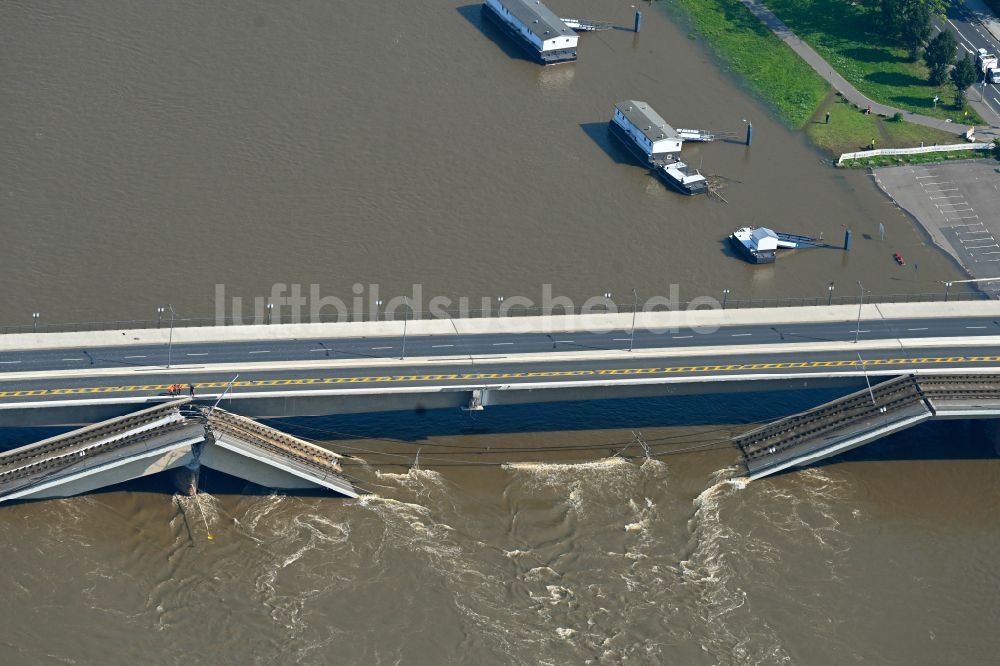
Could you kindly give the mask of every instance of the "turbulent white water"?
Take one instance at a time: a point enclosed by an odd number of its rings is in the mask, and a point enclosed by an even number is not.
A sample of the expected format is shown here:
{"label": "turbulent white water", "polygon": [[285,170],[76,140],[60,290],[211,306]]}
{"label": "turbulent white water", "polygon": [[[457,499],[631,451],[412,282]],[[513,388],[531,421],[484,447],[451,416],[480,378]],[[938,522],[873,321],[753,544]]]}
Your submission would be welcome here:
{"label": "turbulent white water", "polygon": [[[750,484],[732,477],[733,469],[698,457],[636,463],[614,458],[580,464],[526,463],[468,471],[411,470],[401,474],[361,467],[359,480],[376,493],[354,500],[274,494],[174,496],[129,491],[10,506],[0,512],[0,534],[10,575],[0,605],[8,624],[0,652],[4,662],[132,663],[154,653],[162,663],[475,663],[629,663],[737,664],[891,662],[902,652],[910,663],[940,663],[961,636],[964,655],[986,657],[992,640],[986,628],[997,619],[993,558],[1000,550],[996,534],[972,517],[950,521],[920,507],[932,487],[945,504],[997,492],[995,466],[954,461],[917,466],[905,462],[845,464],[802,471]],[[965,489],[941,490],[939,480],[960,473]]]}

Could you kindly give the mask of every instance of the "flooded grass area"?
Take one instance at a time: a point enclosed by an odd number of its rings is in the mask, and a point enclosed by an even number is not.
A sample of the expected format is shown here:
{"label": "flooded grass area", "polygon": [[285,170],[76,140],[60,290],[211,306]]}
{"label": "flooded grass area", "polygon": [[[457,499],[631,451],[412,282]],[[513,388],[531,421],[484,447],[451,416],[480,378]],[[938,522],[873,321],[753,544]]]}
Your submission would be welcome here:
{"label": "flooded grass area", "polygon": [[[920,114],[941,118],[953,118],[957,122],[981,124],[982,120],[972,109],[959,109],[952,104],[956,93],[950,81],[941,87],[928,84],[928,71],[921,58],[912,61],[906,49],[899,45],[887,42],[885,34],[876,28],[873,8],[863,3],[848,3],[837,0],[768,0],[767,5],[776,15],[862,93],[877,101]],[[941,99],[936,105],[933,100],[936,96]]]}
{"label": "flooded grass area", "polygon": [[[822,108],[810,124],[806,126],[806,132],[814,144],[836,156],[846,152],[871,149],[871,141],[875,138],[875,148],[899,148],[941,144],[955,144],[964,142],[957,130],[965,129],[965,125],[956,125],[956,133],[951,133],[907,122],[905,118],[899,121],[872,114],[865,114],[863,110],[841,98],[834,97],[832,102]],[[830,114],[829,125],[824,121],[827,110]]]}
{"label": "flooded grass area", "polygon": [[709,42],[723,61],[732,71],[745,79],[750,89],[774,107],[780,119],[789,126],[799,128],[805,124],[829,91],[829,85],[743,6],[735,0],[678,0],[676,6],[685,14],[697,34]]}

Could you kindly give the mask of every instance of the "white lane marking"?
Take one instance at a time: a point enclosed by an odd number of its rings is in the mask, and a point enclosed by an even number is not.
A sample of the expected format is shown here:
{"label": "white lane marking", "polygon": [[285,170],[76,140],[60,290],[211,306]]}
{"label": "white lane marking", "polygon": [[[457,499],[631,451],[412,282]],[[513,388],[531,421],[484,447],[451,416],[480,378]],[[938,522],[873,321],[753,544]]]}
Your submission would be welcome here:
{"label": "white lane marking", "polygon": [[270,353],[270,350],[252,350],[247,352],[249,353],[247,354],[257,354]]}
{"label": "white lane marking", "polygon": [[929,190],[924,193],[939,193],[953,191],[959,191],[959,188],[955,187],[957,188],[944,188],[936,190]]}
{"label": "white lane marking", "polygon": [[988,327],[986,326],[967,326],[964,328],[969,329],[985,329]]}
{"label": "white lane marking", "polygon": [[493,346],[501,346],[512,345],[515,343],[511,342],[502,342],[500,343],[493,343]]}
{"label": "white lane marking", "polygon": [[454,345],[452,344],[440,344],[438,345],[432,345],[432,348],[437,348],[454,347]]}
{"label": "white lane marking", "polygon": [[394,347],[390,346],[380,346],[376,347],[372,347],[371,349],[374,350],[378,350],[391,349]]}
{"label": "white lane marking", "polygon": [[930,200],[944,199],[957,198],[961,198],[965,196],[960,194],[961,195],[948,195],[936,197],[929,197]]}
{"label": "white lane marking", "polygon": [[917,176],[914,178],[918,180],[921,179],[926,178],[935,177],[938,175],[936,174],[929,174],[927,175],[921,176]]}
{"label": "white lane marking", "polygon": [[[972,44],[971,40],[965,37],[965,36],[957,27],[952,21],[951,19],[946,18],[946,22],[951,25],[959,36],[964,40],[970,44]],[[974,52],[968,49],[966,49],[971,53]]]}
{"label": "white lane marking", "polygon": [[914,328],[909,328],[905,330],[912,331],[917,331],[928,330],[928,327],[918,327]]}
{"label": "white lane marking", "polygon": [[22,362],[23,361],[17,360],[13,361],[0,361],[0,364],[18,364]]}
{"label": "white lane marking", "polygon": [[731,337],[743,337],[750,336],[753,334],[749,333],[743,333],[741,334],[731,334]]}
{"label": "white lane marking", "polygon": [[616,338],[612,340],[615,341],[628,341],[631,339],[629,338]]}
{"label": "white lane marking", "polygon": [[955,184],[954,181],[941,181],[939,182],[934,182],[921,184],[922,186],[923,187],[940,185],[949,184]]}
{"label": "white lane marking", "polygon": [[66,361],[80,361],[85,360],[81,357],[74,357],[72,358],[64,358],[61,360]]}
{"label": "white lane marking", "polygon": [[308,351],[314,352],[323,351],[327,351],[327,348],[313,348]]}
{"label": "white lane marking", "polygon": [[975,250],[980,249],[997,247],[1000,248],[1000,245],[996,244],[989,244],[991,245],[973,246],[967,246],[966,249],[969,250]]}
{"label": "white lane marking", "polygon": [[979,254],[981,255],[985,255],[1000,254],[1000,251],[996,251],[998,252],[983,252]]}
{"label": "white lane marking", "polygon": [[126,359],[130,359],[145,358],[148,356],[144,355],[132,355],[128,356],[125,356],[122,358]]}
{"label": "white lane marking", "polygon": [[976,219],[980,217],[978,215],[974,215],[972,216],[960,216],[946,219],[949,221],[967,219]]}
{"label": "white lane marking", "polygon": [[190,356],[205,356],[209,354],[206,352],[202,352],[204,353],[188,353],[185,355]]}
{"label": "white lane marking", "polygon": [[861,330],[853,329],[852,329],[848,332],[861,333],[866,333],[871,331],[863,329]]}
{"label": "white lane marking", "polygon": [[572,340],[557,340],[554,342],[559,343],[574,343],[574,341]]}
{"label": "white lane marking", "polygon": [[682,336],[672,336],[672,339],[685,339],[692,338],[695,336],[691,335],[684,335]]}

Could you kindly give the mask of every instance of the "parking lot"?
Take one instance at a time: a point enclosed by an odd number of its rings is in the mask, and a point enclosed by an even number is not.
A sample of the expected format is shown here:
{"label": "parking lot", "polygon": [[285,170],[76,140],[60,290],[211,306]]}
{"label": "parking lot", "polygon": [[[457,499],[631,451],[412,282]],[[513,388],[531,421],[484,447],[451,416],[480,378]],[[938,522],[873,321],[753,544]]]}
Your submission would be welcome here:
{"label": "parking lot", "polygon": [[951,254],[968,272],[973,279],[997,278],[997,282],[985,282],[980,288],[993,292],[1000,291],[1000,179],[1000,163],[993,160],[977,160],[958,163],[889,167],[874,170],[876,182],[896,203],[918,220],[937,244]]}

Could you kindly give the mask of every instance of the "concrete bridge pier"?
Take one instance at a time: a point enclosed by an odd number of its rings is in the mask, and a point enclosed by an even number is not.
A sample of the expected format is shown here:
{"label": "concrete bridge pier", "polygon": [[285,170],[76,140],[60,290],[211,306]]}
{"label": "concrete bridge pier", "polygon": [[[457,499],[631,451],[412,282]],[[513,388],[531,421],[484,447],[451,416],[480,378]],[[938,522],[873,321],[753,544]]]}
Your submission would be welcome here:
{"label": "concrete bridge pier", "polygon": [[[178,492],[186,496],[193,496],[197,494],[201,467],[201,454],[206,442],[199,442],[191,445],[191,460],[184,465],[171,470],[174,484]],[[211,437],[211,430],[206,428],[206,438]]]}
{"label": "concrete bridge pier", "polygon": [[200,475],[200,464],[193,461],[181,467],[175,468],[172,472],[175,487],[180,494],[187,496],[193,496],[197,494]]}

